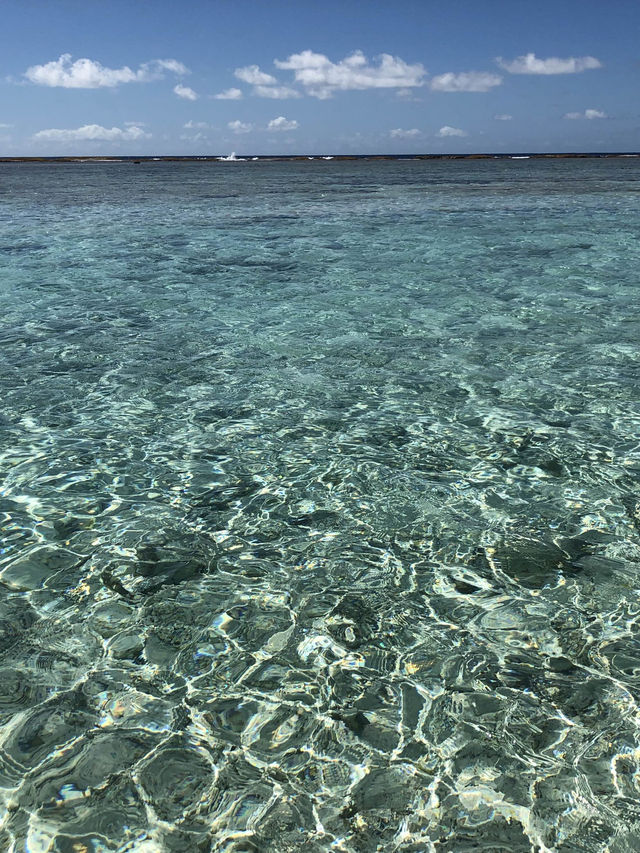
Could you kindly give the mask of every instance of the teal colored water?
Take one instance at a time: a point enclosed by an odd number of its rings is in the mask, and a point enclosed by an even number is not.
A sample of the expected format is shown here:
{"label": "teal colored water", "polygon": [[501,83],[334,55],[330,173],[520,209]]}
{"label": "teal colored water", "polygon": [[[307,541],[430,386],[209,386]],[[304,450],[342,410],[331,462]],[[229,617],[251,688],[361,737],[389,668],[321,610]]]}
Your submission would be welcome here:
{"label": "teal colored water", "polygon": [[292,851],[612,851],[640,851],[640,323],[637,309],[640,261],[639,161],[619,160],[13,165],[0,166],[0,384],[2,553],[0,567],[0,848],[19,852]]}

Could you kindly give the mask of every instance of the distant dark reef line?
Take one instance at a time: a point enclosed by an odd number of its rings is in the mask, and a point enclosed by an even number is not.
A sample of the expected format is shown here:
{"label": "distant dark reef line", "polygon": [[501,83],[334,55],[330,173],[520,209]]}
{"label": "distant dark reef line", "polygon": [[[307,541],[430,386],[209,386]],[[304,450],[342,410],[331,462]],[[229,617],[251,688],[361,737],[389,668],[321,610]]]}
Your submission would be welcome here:
{"label": "distant dark reef line", "polygon": [[[532,153],[520,152],[494,154],[488,153],[459,154],[359,155],[247,155],[237,160],[292,162],[312,161],[361,161],[442,160],[461,160],[528,159],[615,158],[640,157],[640,152],[610,152],[594,153],[586,152]],[[131,162],[135,164],[158,162],[198,162],[217,163],[231,159],[217,155],[172,155],[156,156],[152,155],[100,156],[53,156],[31,157],[26,156],[8,157],[0,157],[0,163],[38,163]]]}

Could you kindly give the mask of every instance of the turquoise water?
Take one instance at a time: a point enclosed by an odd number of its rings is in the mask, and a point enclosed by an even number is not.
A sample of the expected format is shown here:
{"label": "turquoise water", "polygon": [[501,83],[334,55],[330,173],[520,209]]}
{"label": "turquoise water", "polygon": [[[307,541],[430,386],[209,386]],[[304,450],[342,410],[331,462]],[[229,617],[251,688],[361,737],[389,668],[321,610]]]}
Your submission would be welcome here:
{"label": "turquoise water", "polygon": [[637,306],[640,262],[640,173],[634,160],[9,165],[0,166],[0,387],[2,552],[0,566],[0,848],[14,851],[73,853],[184,851],[412,851],[640,851],[640,324]]}

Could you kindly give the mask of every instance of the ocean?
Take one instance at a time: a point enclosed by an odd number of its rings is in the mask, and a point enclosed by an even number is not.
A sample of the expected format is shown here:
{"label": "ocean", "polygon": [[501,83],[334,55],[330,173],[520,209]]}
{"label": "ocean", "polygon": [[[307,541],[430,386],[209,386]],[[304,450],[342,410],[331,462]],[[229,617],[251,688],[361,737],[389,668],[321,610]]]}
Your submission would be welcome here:
{"label": "ocean", "polygon": [[14,853],[319,852],[640,851],[640,439],[640,172],[634,159],[0,164],[0,410],[2,478],[0,488],[0,848]]}

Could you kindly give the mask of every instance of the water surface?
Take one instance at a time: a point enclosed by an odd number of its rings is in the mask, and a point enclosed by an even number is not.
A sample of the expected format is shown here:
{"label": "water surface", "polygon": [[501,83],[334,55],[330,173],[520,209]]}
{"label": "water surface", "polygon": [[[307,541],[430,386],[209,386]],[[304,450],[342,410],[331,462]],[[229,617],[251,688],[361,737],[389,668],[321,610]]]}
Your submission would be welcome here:
{"label": "water surface", "polygon": [[0,166],[1,454],[0,516],[4,535],[0,566],[0,847],[16,852],[325,851],[612,851],[640,851],[640,371],[638,292],[640,229],[638,163],[630,160],[501,161],[6,165]]}

